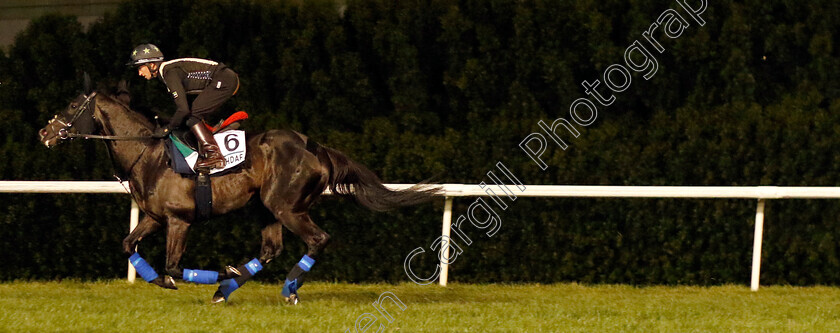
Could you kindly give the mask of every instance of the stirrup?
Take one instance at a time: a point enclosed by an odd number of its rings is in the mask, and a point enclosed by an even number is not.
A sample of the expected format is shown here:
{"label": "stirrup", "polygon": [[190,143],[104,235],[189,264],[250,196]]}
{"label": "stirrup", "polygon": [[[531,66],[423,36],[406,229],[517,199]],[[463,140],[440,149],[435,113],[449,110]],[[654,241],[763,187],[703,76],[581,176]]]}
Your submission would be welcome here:
{"label": "stirrup", "polygon": [[213,149],[212,151],[206,154],[207,156],[199,159],[195,165],[195,170],[204,169],[220,169],[225,168],[226,162],[217,148],[213,153]]}

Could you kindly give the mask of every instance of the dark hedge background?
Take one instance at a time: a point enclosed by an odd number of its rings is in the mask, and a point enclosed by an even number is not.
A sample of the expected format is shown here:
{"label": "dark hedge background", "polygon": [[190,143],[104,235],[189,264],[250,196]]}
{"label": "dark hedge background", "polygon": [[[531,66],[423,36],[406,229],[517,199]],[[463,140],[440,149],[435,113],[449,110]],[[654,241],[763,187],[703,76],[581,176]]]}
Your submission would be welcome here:
{"label": "dark hedge background", "polygon": [[[250,131],[284,127],[298,130],[370,167],[389,183],[412,183],[435,175],[443,183],[479,183],[500,160],[527,184],[838,186],[840,159],[833,153],[840,142],[840,93],[838,40],[840,5],[837,1],[714,1],[702,15],[707,25],[700,27],[674,2],[624,1],[486,0],[302,2],[255,3],[248,1],[131,1],[86,30],[73,17],[47,16],[34,20],[0,59],[0,178],[8,180],[110,180],[113,172],[101,142],[74,142],[49,151],[39,144],[36,131],[80,90],[82,71],[88,71],[103,87],[125,77],[132,82],[133,106],[141,112],[171,114],[173,106],[160,81],[145,82],[124,65],[133,46],[149,41],[160,46],[168,57],[206,57],[226,63],[240,73],[242,89],[226,108],[246,110],[253,116],[244,126]],[[750,275],[754,200],[627,199],[520,199],[501,213],[503,228],[491,239],[467,227],[474,242],[451,268],[452,280],[470,282],[514,281],[655,284],[698,284],[745,283]],[[128,230],[129,200],[126,195],[0,195],[0,280],[124,277],[126,263],[119,247]],[[405,282],[404,257],[415,247],[428,248],[439,233],[443,200],[387,213],[371,213],[346,200],[326,198],[313,210],[313,219],[332,235],[332,241],[310,276],[317,280]],[[762,284],[840,284],[840,254],[838,250],[838,203],[833,200],[781,200],[768,202]],[[668,8],[677,9],[691,24],[679,39],[670,39],[657,32],[665,53],[654,53],[660,69],[649,81],[634,73],[632,84],[610,107],[599,107],[598,120],[575,137],[566,151],[550,146],[545,156],[549,169],[542,171],[516,146],[543,121],[567,117],[570,103],[585,95],[580,82],[599,79],[610,64],[623,62],[624,50],[637,39],[651,49],[641,34]],[[272,218],[258,206],[193,227],[183,266],[210,269],[251,259],[258,251],[259,229]],[[304,251],[303,242],[286,232],[286,250],[258,279],[279,281]],[[163,261],[163,233],[145,239],[140,248],[146,259],[161,268]],[[474,199],[456,199],[456,218]]]}

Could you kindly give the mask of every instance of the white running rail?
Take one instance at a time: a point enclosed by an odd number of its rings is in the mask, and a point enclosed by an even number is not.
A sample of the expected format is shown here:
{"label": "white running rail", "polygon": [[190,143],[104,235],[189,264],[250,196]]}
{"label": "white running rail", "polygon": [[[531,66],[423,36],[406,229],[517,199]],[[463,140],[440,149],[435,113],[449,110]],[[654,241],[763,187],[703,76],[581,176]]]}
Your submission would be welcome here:
{"label": "white running rail", "polygon": [[[525,197],[645,198],[660,198],[757,199],[751,280],[751,290],[758,291],[759,282],[765,201],[773,199],[840,199],[840,187],[788,187],[766,186],[615,186],[539,185],[525,185],[526,190],[515,195]],[[114,181],[0,181],[0,193],[128,193],[127,186]],[[452,208],[454,197],[490,196],[479,185],[459,184],[442,184],[443,191],[437,195],[445,197],[445,205],[443,214],[442,235],[449,237],[452,215]],[[136,225],[140,214],[136,203],[132,201],[131,206],[130,227],[131,231]],[[448,264],[442,263],[439,284],[445,287],[448,279]],[[412,184],[385,184],[391,189],[403,189],[412,186]],[[128,281],[134,281],[135,275],[133,267],[129,264]],[[445,246],[442,251],[449,250]]]}

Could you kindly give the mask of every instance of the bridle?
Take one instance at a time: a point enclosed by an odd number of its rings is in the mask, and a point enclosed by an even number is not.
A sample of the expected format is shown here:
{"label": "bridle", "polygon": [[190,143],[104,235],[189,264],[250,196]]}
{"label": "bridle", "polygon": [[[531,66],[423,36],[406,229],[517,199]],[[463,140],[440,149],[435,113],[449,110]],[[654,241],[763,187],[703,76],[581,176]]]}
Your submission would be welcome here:
{"label": "bridle", "polygon": [[[89,95],[85,95],[85,100],[77,107],[73,107],[76,111],[72,118],[67,122],[65,123],[64,117],[59,117],[57,114],[51,122],[58,122],[62,127],[56,133],[60,139],[66,139],[71,138],[78,137],[78,133],[71,132],[71,130],[74,130],[73,126],[88,109],[97,93],[98,92],[93,92]],[[90,114],[91,120],[95,120],[92,114]]]}
{"label": "bridle", "polygon": [[[78,138],[108,140],[137,140],[160,139],[153,136],[126,136],[104,135],[96,135],[92,134],[96,120],[93,111],[95,108],[95,98],[98,92],[93,92],[88,95],[84,95],[85,99],[78,107],[70,107],[76,110],[71,120],[65,123],[66,117],[57,115],[51,120],[49,124],[56,122],[62,126],[55,134],[62,140]],[[144,146],[143,150],[139,153],[137,157],[128,169],[129,176],[133,169],[145,152],[148,146]],[[119,173],[119,169],[113,156],[110,149],[105,149],[117,173]],[[91,133],[81,133],[85,130],[80,131],[79,126],[73,127],[81,123],[85,124],[80,127],[88,126]],[[122,184],[124,180],[129,178],[125,175],[114,174],[115,178]],[[87,113],[86,118],[81,117]],[[128,192],[134,194],[128,188]]]}
{"label": "bridle", "polygon": [[90,109],[88,121],[92,124],[95,120],[93,113],[95,102],[94,98],[97,94],[97,92],[93,92],[89,95],[85,95],[85,100],[75,109],[77,110],[70,121],[65,123],[62,117],[56,116],[52,121],[58,122],[62,127],[57,131],[57,135],[61,140],[79,138],[91,139],[114,140],[139,140],[154,139],[154,136],[125,136],[103,135],[96,135],[89,133],[81,133],[75,128],[73,126],[83,119],[82,116],[84,114]]}

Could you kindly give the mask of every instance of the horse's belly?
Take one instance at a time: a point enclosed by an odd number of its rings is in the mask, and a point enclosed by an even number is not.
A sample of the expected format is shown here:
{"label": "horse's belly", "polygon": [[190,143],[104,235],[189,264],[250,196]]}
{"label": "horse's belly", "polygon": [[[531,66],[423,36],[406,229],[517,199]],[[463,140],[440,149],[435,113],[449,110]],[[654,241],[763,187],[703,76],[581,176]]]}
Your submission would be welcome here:
{"label": "horse's belly", "polygon": [[255,192],[246,182],[237,181],[236,179],[223,181],[214,179],[214,183],[212,185],[213,191],[213,210],[214,214],[224,214],[242,207],[248,202]]}

